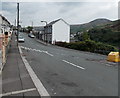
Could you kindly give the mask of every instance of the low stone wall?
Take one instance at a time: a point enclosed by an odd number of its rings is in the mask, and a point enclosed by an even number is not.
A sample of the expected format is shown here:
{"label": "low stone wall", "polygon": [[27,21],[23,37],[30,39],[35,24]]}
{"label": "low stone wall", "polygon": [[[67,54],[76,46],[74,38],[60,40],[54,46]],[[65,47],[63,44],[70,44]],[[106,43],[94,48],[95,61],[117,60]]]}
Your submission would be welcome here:
{"label": "low stone wall", "polygon": [[[6,62],[6,60],[9,48],[10,47],[11,35],[9,35],[7,39],[6,39],[4,35],[3,35],[1,36],[0,37],[0,72],[1,72]],[[3,40],[3,38],[4,38],[4,39]]]}
{"label": "low stone wall", "polygon": [[0,72],[2,69],[2,50],[0,50]]}

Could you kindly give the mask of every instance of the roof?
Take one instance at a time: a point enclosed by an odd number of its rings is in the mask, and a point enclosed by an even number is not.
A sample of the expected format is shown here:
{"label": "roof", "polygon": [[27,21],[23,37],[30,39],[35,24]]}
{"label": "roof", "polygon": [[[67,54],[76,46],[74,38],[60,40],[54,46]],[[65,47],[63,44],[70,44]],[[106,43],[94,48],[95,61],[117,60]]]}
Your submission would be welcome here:
{"label": "roof", "polygon": [[53,21],[46,25],[48,26],[52,25],[59,21],[60,19]]}
{"label": "roof", "polygon": [[43,31],[44,30],[44,26],[37,26],[32,28],[35,30],[38,31]]}
{"label": "roof", "polygon": [[69,24],[62,19],[60,19],[62,18],[58,19],[49,23],[49,24],[46,25],[49,26],[54,24],[60,20],[64,21],[65,23],[69,25]]}
{"label": "roof", "polygon": [[9,25],[10,23],[5,17],[0,14],[0,15],[4,21],[5,19],[6,23],[7,21]]}

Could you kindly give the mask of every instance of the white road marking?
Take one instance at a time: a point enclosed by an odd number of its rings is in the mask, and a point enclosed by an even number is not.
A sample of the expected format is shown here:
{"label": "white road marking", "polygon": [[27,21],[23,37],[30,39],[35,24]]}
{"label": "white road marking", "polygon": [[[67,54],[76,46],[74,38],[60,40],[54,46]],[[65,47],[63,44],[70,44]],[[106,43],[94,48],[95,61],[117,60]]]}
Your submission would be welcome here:
{"label": "white road marking", "polygon": [[26,50],[36,51],[37,52],[41,52],[45,53],[50,56],[55,56],[53,55],[47,51],[34,49],[21,46],[20,47]]}
{"label": "white road marking", "polygon": [[[49,93],[47,91],[40,80],[39,79],[31,67],[28,62],[25,58],[25,57],[21,55],[21,57],[29,74],[33,82],[37,89],[39,94],[41,95],[39,96],[49,96],[50,97]],[[19,48],[20,54],[23,54],[21,49],[19,45]]]}
{"label": "white road marking", "polygon": [[112,66],[113,65],[107,64],[104,65],[108,66]]}
{"label": "white road marking", "polygon": [[116,64],[118,63],[111,62],[107,62],[107,63],[115,65]]}
{"label": "white road marking", "polygon": [[43,52],[40,50],[38,50],[38,52]]}
{"label": "white road marking", "polygon": [[86,69],[82,67],[72,63],[65,60],[61,60],[64,62],[74,66],[75,67],[85,70]]}
{"label": "white road marking", "polygon": [[107,62],[109,61],[105,62],[102,61],[101,64],[105,65],[110,67],[113,66],[117,65],[119,63],[113,62]]}
{"label": "white road marking", "polygon": [[43,53],[47,53],[47,51],[42,51]]}
{"label": "white road marking", "polygon": [[51,56],[54,56],[46,51],[45,53]]}
{"label": "white road marking", "polygon": [[3,94],[0,94],[0,96],[7,96],[17,94],[24,93],[36,90],[36,88],[33,88],[29,89],[17,91],[14,91]]}

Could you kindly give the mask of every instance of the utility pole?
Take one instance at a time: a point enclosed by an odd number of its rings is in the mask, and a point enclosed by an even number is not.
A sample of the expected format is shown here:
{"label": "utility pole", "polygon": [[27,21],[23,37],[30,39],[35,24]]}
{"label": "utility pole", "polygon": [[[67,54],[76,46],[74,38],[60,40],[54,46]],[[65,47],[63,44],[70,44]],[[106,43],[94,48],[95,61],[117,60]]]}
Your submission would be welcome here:
{"label": "utility pole", "polygon": [[16,18],[15,20],[15,24],[14,24],[16,27]]}
{"label": "utility pole", "polygon": [[18,47],[18,42],[19,30],[19,3],[17,3],[17,45]]}
{"label": "utility pole", "polygon": [[32,22],[32,34],[33,32],[33,20]]}
{"label": "utility pole", "polygon": [[32,28],[33,26],[33,20],[32,22]]}

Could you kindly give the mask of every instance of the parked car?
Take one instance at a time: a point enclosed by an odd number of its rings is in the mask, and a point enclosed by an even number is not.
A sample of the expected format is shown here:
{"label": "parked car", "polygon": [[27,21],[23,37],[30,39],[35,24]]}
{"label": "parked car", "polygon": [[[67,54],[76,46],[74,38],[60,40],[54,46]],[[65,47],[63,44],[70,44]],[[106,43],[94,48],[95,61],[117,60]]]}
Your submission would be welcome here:
{"label": "parked car", "polygon": [[25,40],[22,36],[18,36],[18,42],[25,42]]}
{"label": "parked car", "polygon": [[32,34],[30,33],[29,32],[28,37],[32,38],[36,37]]}

